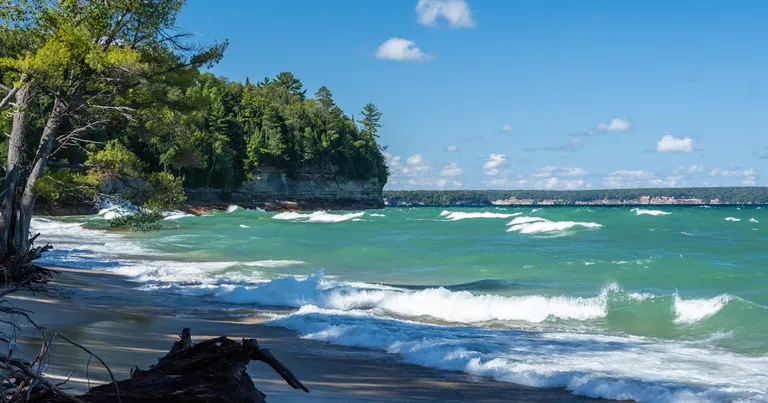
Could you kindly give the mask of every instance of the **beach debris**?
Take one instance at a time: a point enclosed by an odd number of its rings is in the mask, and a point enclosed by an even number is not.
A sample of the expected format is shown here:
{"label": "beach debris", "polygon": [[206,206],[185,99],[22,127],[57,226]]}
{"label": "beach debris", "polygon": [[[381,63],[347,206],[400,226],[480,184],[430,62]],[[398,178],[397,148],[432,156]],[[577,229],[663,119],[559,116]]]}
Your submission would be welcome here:
{"label": "beach debris", "polygon": [[185,327],[180,336],[180,340],[175,342],[168,353],[147,370],[142,370],[137,367],[132,370],[130,378],[113,384],[107,384],[91,388],[88,393],[77,397],[84,402],[115,402],[115,387],[119,387],[119,396],[123,402],[145,402],[149,401],[176,402],[203,401],[208,402],[265,402],[266,395],[256,388],[246,370],[247,364],[251,361],[261,361],[269,365],[293,388],[309,392],[293,373],[267,349],[260,346],[256,339],[243,339],[241,343],[225,337],[219,337],[193,344],[190,329]]}

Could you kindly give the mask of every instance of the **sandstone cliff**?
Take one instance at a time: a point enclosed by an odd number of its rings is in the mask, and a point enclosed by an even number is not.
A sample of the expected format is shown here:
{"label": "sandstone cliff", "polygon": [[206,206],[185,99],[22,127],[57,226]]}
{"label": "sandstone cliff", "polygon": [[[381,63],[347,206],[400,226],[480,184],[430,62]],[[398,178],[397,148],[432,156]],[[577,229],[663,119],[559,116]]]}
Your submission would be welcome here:
{"label": "sandstone cliff", "polygon": [[254,175],[253,179],[245,182],[230,192],[208,188],[186,189],[189,207],[226,207],[226,205],[235,204],[247,208],[263,208],[267,210],[304,210],[327,209],[375,209],[384,207],[382,192],[384,184],[375,179],[367,180],[357,180],[340,177],[328,172],[320,172],[300,173],[291,178],[287,173],[268,169],[262,169]]}

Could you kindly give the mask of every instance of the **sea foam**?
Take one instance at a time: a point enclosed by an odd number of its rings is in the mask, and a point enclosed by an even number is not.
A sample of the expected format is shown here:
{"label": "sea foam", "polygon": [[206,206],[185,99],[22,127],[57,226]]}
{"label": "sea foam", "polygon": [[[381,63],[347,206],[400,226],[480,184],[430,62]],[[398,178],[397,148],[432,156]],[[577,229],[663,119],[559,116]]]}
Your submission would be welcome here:
{"label": "sea foam", "polygon": [[649,215],[653,216],[668,215],[672,214],[672,213],[659,210],[652,210],[637,208],[630,210],[634,212],[639,216],[640,215]]}
{"label": "sea foam", "polygon": [[726,221],[737,222],[741,221],[741,219],[740,218],[730,217],[726,217],[724,220]]}
{"label": "sea foam", "polygon": [[471,212],[451,211],[443,210],[440,215],[444,217],[448,220],[454,221],[466,219],[487,218],[508,218],[521,215],[522,212],[511,213],[507,214],[505,213],[483,212]]}
{"label": "sea foam", "polygon": [[731,296],[724,294],[708,299],[696,299],[684,300],[675,293],[674,300],[674,309],[676,314],[675,323],[694,323],[707,318],[715,314],[723,308],[730,300]]}
{"label": "sea foam", "polygon": [[597,223],[591,222],[557,221],[552,221],[539,217],[529,217],[517,217],[508,223],[509,229],[508,227],[507,232],[519,232],[523,234],[533,234],[544,233],[561,232],[576,227],[589,228],[593,229],[602,227],[602,225]]}
{"label": "sea foam", "polygon": [[358,212],[342,214],[338,214],[328,213],[324,211],[317,211],[310,214],[291,212],[278,213],[272,217],[273,219],[305,222],[324,223],[337,223],[356,219],[364,216],[366,212]]}

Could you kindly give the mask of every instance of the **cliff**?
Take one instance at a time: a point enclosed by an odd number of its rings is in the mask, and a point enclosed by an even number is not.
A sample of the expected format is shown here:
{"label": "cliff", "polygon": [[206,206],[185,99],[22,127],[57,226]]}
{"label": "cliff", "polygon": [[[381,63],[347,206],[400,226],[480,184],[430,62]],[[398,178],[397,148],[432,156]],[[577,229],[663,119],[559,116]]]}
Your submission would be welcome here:
{"label": "cliff", "polygon": [[364,209],[376,209],[384,207],[382,192],[384,184],[375,179],[365,180],[346,179],[329,172],[310,172],[297,174],[292,177],[287,173],[268,169],[263,169],[255,173],[253,179],[245,182],[239,187],[229,192],[217,189],[208,188],[186,189],[188,199],[187,204],[190,209],[223,207],[234,204],[247,208],[262,208],[268,210]]}

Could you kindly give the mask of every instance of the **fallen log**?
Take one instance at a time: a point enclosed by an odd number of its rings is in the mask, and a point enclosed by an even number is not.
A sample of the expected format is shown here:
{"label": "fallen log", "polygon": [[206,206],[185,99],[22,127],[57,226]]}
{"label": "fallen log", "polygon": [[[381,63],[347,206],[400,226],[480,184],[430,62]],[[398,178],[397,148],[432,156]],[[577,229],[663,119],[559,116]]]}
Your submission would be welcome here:
{"label": "fallen log", "polygon": [[[291,387],[309,392],[290,370],[254,339],[243,339],[241,344],[226,337],[220,337],[193,344],[190,329],[184,328],[181,334],[181,339],[175,342],[168,353],[147,370],[142,370],[137,367],[132,371],[129,379],[92,388],[85,394],[76,397],[81,401],[94,403],[119,401],[123,403],[146,402],[265,402],[265,395],[256,388],[246,370],[247,364],[252,360],[265,362],[273,368]],[[49,396],[47,401],[61,401],[58,396]]]}

